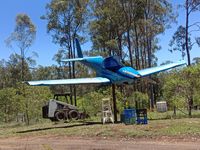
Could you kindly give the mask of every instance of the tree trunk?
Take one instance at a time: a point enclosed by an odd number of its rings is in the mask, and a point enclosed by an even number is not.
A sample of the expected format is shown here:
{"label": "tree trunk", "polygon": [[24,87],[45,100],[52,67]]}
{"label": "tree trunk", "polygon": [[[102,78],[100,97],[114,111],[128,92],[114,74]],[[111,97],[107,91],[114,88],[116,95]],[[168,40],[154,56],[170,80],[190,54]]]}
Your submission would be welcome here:
{"label": "tree trunk", "polygon": [[[29,114],[29,110],[28,99],[26,99],[25,86],[26,85],[22,84],[22,90],[23,96],[25,100],[25,112],[26,124],[29,125],[30,121]],[[21,49],[21,57],[22,65],[21,69],[22,67],[21,80],[24,81],[25,79],[25,71],[24,73],[25,65],[24,51],[25,50]]]}
{"label": "tree trunk", "polygon": [[137,29],[136,23],[134,26],[135,34],[135,44],[136,42],[135,49],[135,53],[136,65],[136,69],[140,70],[138,69],[140,69],[140,65],[139,54],[139,43],[138,39],[139,41]]}
{"label": "tree trunk", "polygon": [[173,109],[173,115],[176,116],[176,106],[174,106]]}
{"label": "tree trunk", "polygon": [[130,29],[127,29],[127,35],[128,47],[129,55],[131,67],[133,67],[133,63],[132,52],[131,46],[130,33]]}
{"label": "tree trunk", "polygon": [[193,104],[193,100],[192,96],[191,96],[188,101],[189,105],[188,114],[190,118],[192,115],[192,104],[193,106],[192,102]]}
{"label": "tree trunk", "polygon": [[[73,89],[74,99],[74,105],[77,106],[76,95],[76,87],[77,86],[73,85]],[[72,70],[73,74],[73,78],[76,78],[75,73],[75,62],[73,62],[73,66]],[[75,47],[74,38],[73,41],[73,58],[75,58]]]}
{"label": "tree trunk", "polygon": [[[147,37],[147,47],[148,61],[148,66],[149,68],[152,67],[152,59],[151,54],[152,56],[151,49],[151,38],[149,37]],[[154,109],[154,97],[153,90],[153,86],[150,82],[149,85],[150,94],[149,92],[150,96],[150,109]],[[151,78],[151,77],[152,76],[148,77]]]}
{"label": "tree trunk", "polygon": [[119,47],[118,55],[122,61],[122,37],[118,32],[118,49]]}
{"label": "tree trunk", "polygon": [[188,66],[192,65],[191,64],[190,55],[189,45],[188,40],[189,36],[188,31],[189,25],[188,27],[189,21],[189,4],[188,0],[186,0],[186,34],[185,38],[186,46],[186,50],[188,62]]}
{"label": "tree trunk", "polygon": [[[70,85],[70,104],[73,105],[73,102],[72,91],[73,93],[72,89],[72,85]],[[69,62],[69,79],[73,78],[72,77],[72,73],[71,62]],[[69,46],[68,51],[68,57],[70,60],[71,56],[71,46]]]}

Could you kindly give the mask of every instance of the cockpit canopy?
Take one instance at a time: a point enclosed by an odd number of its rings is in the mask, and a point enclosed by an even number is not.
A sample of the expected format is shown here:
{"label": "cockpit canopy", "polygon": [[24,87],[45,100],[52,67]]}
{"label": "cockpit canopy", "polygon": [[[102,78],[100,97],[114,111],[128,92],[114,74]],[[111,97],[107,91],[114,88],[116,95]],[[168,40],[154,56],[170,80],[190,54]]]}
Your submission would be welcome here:
{"label": "cockpit canopy", "polygon": [[117,56],[110,56],[112,57],[108,57],[104,59],[103,63],[105,68],[112,71],[115,71],[121,68],[122,66],[123,68],[123,64],[121,63],[120,62],[120,58]]}

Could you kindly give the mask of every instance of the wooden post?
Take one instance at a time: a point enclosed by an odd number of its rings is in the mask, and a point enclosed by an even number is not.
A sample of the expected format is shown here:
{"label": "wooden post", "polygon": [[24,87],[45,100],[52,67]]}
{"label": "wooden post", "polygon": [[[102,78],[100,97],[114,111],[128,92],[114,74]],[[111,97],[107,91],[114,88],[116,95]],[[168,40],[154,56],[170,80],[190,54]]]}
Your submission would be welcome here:
{"label": "wooden post", "polygon": [[116,101],[115,88],[115,84],[112,84],[112,89],[113,103],[114,117],[114,121],[116,124],[117,120],[117,110]]}

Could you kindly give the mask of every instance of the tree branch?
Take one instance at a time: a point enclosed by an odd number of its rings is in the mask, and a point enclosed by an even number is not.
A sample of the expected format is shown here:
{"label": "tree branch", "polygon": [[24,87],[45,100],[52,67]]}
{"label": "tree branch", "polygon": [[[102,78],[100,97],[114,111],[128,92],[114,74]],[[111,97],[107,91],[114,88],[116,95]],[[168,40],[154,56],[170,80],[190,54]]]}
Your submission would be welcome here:
{"label": "tree branch", "polygon": [[196,22],[192,24],[187,27],[189,28],[195,25],[200,26],[197,24],[200,24],[200,22]]}
{"label": "tree branch", "polygon": [[189,34],[196,31],[196,32],[200,31],[200,29],[196,29],[198,30],[191,30],[189,33]]}
{"label": "tree branch", "polygon": [[198,4],[191,8],[189,12],[188,11],[188,15],[190,15],[190,13],[194,10],[199,6],[200,6],[200,3],[198,3]]}

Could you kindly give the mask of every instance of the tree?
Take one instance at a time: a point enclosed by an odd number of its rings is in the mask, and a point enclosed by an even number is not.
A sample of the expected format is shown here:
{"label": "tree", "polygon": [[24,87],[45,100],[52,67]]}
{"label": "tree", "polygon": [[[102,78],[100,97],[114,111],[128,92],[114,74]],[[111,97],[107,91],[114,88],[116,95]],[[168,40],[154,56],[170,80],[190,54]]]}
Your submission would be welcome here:
{"label": "tree", "polygon": [[189,28],[195,25],[197,25],[197,26],[199,29],[198,31],[200,31],[199,25],[200,22],[196,22],[191,25],[189,25],[189,18],[192,12],[194,12],[198,10],[200,10],[200,1],[198,0],[186,0],[185,3],[184,8],[185,6],[186,12],[186,20],[185,24],[186,28],[186,34],[185,39],[186,45],[186,49],[188,61],[188,65],[190,66],[191,64],[190,57],[189,38]]}
{"label": "tree", "polygon": [[19,109],[20,101],[16,101],[18,100],[16,97],[16,89],[12,88],[5,88],[1,90],[0,91],[0,111],[1,109],[0,118],[1,120],[7,123],[14,119],[15,117],[16,119],[17,114],[19,111]]}
{"label": "tree", "polygon": [[[191,50],[193,45],[196,43],[199,45],[199,41],[200,37],[197,37],[195,38],[196,42],[192,43],[191,40],[191,36],[192,32],[195,32],[200,31],[200,22],[195,22],[191,24],[190,24],[189,20],[192,14],[193,13],[200,10],[200,1],[198,0],[185,0],[185,2],[183,6],[185,10],[186,14],[185,21],[185,26],[179,26],[172,39],[170,42],[170,46],[174,45],[175,43],[176,47],[174,50],[181,50],[182,54],[182,58],[185,54],[186,52],[188,64],[189,66],[191,65],[190,50]],[[176,40],[176,42],[173,41]]]}
{"label": "tree", "polygon": [[33,43],[35,39],[36,33],[36,28],[32,22],[28,15],[24,14],[18,14],[16,18],[16,25],[13,33],[11,33],[11,34],[6,41],[7,45],[11,47],[14,45],[20,50],[21,64],[22,62],[21,69],[21,79],[22,81],[26,78],[23,77],[25,76],[24,71],[24,67],[26,59],[26,55],[27,51]]}
{"label": "tree", "polygon": [[200,57],[195,57],[194,56],[193,61],[195,64],[199,64],[200,62]]}
{"label": "tree", "polygon": [[[90,32],[92,36],[93,47],[97,49],[98,52],[102,53],[106,56],[111,55],[119,55],[120,57],[126,64],[131,66],[137,69],[142,69],[147,67],[151,67],[156,65],[156,58],[154,54],[160,47],[158,45],[157,35],[163,32],[175,18],[173,13],[171,4],[166,0],[160,0],[156,1],[148,0],[113,0],[109,1],[95,0],[93,3],[93,14],[94,16],[90,24]],[[151,106],[153,109],[154,101],[153,86],[146,83],[134,83],[134,90],[137,90],[145,92],[150,91],[149,94],[152,101]]]}
{"label": "tree", "polygon": [[[186,31],[185,27],[181,26],[179,26],[177,30],[174,34],[171,40],[170,41],[169,46],[173,48],[169,50],[171,51],[170,52],[176,51],[180,51],[182,54],[182,58],[183,60],[187,52],[186,47],[185,36],[186,38],[186,34],[185,30]],[[192,48],[192,46],[191,39],[189,36],[188,41],[188,46],[189,52]]]}
{"label": "tree", "polygon": [[[11,34],[6,41],[7,45],[12,47],[14,45],[20,50],[21,64],[21,81],[25,81],[26,80],[25,75],[25,67],[26,61],[27,59],[26,54],[28,50],[33,43],[36,35],[36,28],[32,22],[28,15],[24,14],[18,14],[16,18],[16,25],[13,33],[11,33]],[[27,124],[29,124],[29,120],[28,111],[29,110],[28,105],[28,101],[26,104],[26,116]],[[26,95],[25,94],[25,88],[23,88],[23,92],[25,98]]]}
{"label": "tree", "polygon": [[[80,37],[78,34],[82,29],[86,22],[87,7],[88,1],[86,0],[52,0],[46,7],[47,12],[45,16],[42,16],[42,19],[46,19],[48,21],[47,28],[48,33],[52,33],[53,41],[53,42],[57,43],[62,47],[68,51],[67,54],[67,58],[74,58],[75,56],[75,44],[74,42],[75,38]],[[72,64],[72,68],[71,66],[71,62],[69,62],[69,78],[75,78],[74,65],[74,61]],[[74,85],[73,91],[74,95],[75,104],[76,106],[76,89]],[[72,94],[72,86],[70,86],[70,91]]]}
{"label": "tree", "polygon": [[192,114],[193,99],[196,104],[199,104],[198,95],[200,87],[200,82],[199,78],[200,74],[200,64],[185,68],[174,73],[165,78],[164,83],[163,90],[163,94],[166,100],[168,100],[169,104],[171,104],[171,106],[180,106],[180,104],[181,102],[183,107],[186,103],[187,104],[188,110],[188,115],[191,116]]}

